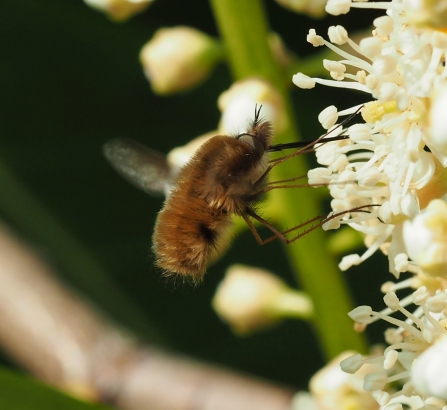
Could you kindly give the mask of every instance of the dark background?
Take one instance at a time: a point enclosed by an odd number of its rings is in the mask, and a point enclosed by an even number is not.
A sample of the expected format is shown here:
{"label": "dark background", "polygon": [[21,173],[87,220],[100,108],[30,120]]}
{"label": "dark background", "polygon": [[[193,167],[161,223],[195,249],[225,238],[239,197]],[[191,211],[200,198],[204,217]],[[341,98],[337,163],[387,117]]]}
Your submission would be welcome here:
{"label": "dark background", "polygon": [[[210,268],[204,284],[197,288],[183,287],[174,289],[158,277],[149,251],[154,221],[163,200],[149,197],[129,185],[112,170],[101,155],[101,144],[114,137],[123,136],[134,138],[164,153],[217,126],[219,115],[216,102],[218,95],[232,84],[226,65],[219,65],[208,81],[190,93],[169,97],[158,97],[151,92],[138,60],[139,50],[157,29],[164,26],[189,25],[217,37],[217,31],[209,4],[204,0],[157,0],[145,13],[119,25],[79,0],[2,0],[0,18],[1,49],[0,66],[0,163],[17,179],[9,184],[0,177],[0,217],[37,249],[60,274],[63,281],[96,304],[116,321],[136,334],[144,341],[160,343],[178,352],[289,384],[297,388],[305,388],[309,378],[323,363],[311,331],[305,323],[288,321],[273,329],[245,338],[236,338],[210,308],[210,301],[226,268],[234,262],[264,267],[275,272],[293,286],[294,281],[280,244],[272,243],[261,249],[248,232],[238,237],[229,252],[217,263]],[[347,16],[316,21],[284,10],[272,0],[265,1],[272,28],[281,34],[288,46],[302,56],[316,51],[305,39],[309,28],[316,27],[318,33],[327,37],[327,26],[343,23],[350,31],[367,28],[373,19],[369,11],[352,12]],[[318,137],[322,131],[316,116],[325,107],[333,104],[342,109],[369,100],[366,96],[318,86],[313,90],[294,90],[295,111],[306,139]],[[389,277],[385,257],[376,254],[369,263],[348,271],[346,275],[358,304],[370,304],[381,310],[379,287]],[[57,227],[87,251],[103,270],[71,270],[67,263],[74,254],[59,241],[59,231],[45,227],[45,211],[57,221]],[[370,336],[373,342],[381,341],[380,326],[375,325]],[[18,186],[37,202],[30,202],[15,191]]]}

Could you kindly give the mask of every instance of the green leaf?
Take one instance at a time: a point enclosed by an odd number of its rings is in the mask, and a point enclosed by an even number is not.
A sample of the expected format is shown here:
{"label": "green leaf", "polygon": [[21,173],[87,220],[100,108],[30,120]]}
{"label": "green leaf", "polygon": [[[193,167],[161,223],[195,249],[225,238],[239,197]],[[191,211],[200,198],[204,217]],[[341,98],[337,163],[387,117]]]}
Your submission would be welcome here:
{"label": "green leaf", "polygon": [[39,410],[43,409],[84,410],[106,410],[112,408],[101,405],[83,402],[66,395],[50,387],[24,376],[19,375],[4,369],[0,369],[0,409],[15,410]]}

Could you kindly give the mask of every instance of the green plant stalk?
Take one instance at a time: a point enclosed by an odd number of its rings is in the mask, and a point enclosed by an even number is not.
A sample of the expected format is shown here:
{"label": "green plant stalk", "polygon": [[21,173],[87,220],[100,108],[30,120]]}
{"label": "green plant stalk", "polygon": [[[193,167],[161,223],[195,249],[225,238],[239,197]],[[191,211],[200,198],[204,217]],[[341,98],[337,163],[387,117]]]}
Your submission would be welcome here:
{"label": "green plant stalk", "polygon": [[[324,233],[321,228],[284,247],[296,274],[297,279],[313,301],[315,310],[313,323],[324,354],[328,360],[348,348],[363,352],[367,349],[363,336],[353,331],[353,322],[346,316],[353,306],[346,285],[336,264],[326,249]],[[261,0],[242,1],[238,0],[210,0],[226,51],[228,61],[235,80],[239,80],[252,76],[261,77],[269,81],[282,93],[289,121],[288,129],[280,135],[276,136],[275,142],[285,142],[297,139],[298,133],[295,125],[291,102],[281,70],[274,60],[267,43],[268,27],[267,21]],[[267,204],[271,203],[286,226],[291,227],[302,221],[306,221],[322,213],[316,195],[310,187],[306,189],[283,189],[273,190]],[[308,173],[304,155],[287,161],[274,169],[274,179],[284,179]]]}

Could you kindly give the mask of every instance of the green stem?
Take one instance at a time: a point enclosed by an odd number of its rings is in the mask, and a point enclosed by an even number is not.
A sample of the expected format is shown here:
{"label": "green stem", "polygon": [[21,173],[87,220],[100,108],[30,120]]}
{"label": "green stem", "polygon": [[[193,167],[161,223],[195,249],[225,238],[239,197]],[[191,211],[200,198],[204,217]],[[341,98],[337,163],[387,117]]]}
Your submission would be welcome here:
{"label": "green stem", "polygon": [[[304,289],[312,298],[315,309],[314,325],[324,353],[328,360],[346,349],[353,349],[361,352],[365,352],[365,342],[361,334],[353,332],[353,324],[346,314],[353,308],[350,297],[340,272],[326,248],[326,240],[322,229],[317,229],[312,233],[286,246],[286,251],[299,281]],[[261,0],[210,0],[222,36],[231,70],[236,81],[251,76],[261,77],[271,82],[282,93],[289,121],[288,129],[276,137],[275,142],[297,140],[298,134],[295,124],[291,102],[281,70],[273,58],[267,42],[269,28]],[[308,220],[322,213],[316,196],[312,189],[301,190],[295,189],[274,190],[269,198],[280,211],[285,226],[294,226],[299,221]],[[293,176],[307,174],[307,168],[304,157],[296,157],[274,169],[275,179],[283,179]]]}

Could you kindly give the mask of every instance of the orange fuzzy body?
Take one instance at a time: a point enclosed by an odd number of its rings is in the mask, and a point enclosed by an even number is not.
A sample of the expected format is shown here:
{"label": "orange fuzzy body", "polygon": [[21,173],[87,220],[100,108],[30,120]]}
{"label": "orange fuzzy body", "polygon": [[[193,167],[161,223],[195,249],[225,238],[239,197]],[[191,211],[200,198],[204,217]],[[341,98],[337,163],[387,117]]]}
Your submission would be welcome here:
{"label": "orange fuzzy body", "polygon": [[232,215],[243,215],[250,206],[251,197],[265,187],[264,173],[268,165],[268,154],[266,150],[272,137],[269,122],[255,122],[247,133],[242,135],[253,139],[250,143],[238,138],[222,135],[212,137],[199,148],[188,163],[184,166],[178,175],[175,187],[166,201],[157,218],[153,239],[153,248],[156,258],[156,263],[167,275],[175,273],[190,278],[196,282],[202,279],[208,265],[219,256],[228,245],[230,240],[229,230]]}

